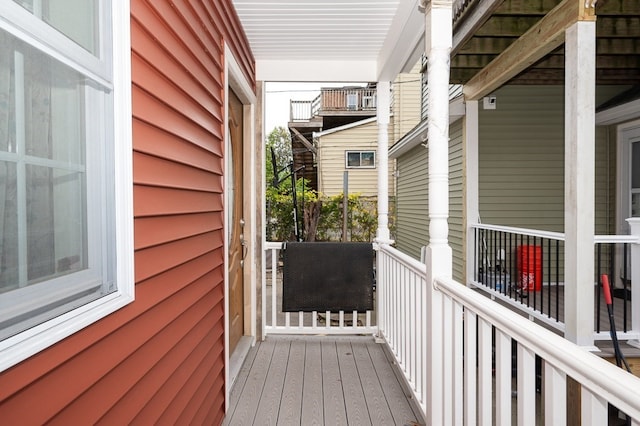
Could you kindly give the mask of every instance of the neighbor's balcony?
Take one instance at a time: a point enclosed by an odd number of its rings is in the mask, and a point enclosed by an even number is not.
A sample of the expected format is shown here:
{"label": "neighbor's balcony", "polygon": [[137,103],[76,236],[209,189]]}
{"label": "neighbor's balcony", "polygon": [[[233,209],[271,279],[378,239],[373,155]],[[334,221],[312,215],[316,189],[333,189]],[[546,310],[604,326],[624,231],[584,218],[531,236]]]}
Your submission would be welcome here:
{"label": "neighbor's balcony", "polygon": [[[263,341],[251,351],[232,393],[228,422],[245,419],[247,424],[301,424],[302,419],[317,419],[319,424],[391,424],[425,417],[428,424],[475,425],[541,424],[560,425],[576,419],[587,425],[615,424],[627,414],[635,426],[640,423],[640,379],[475,291],[450,279],[436,277],[432,283],[427,283],[427,266],[386,245],[376,246],[376,285],[374,310],[367,312],[284,313],[280,307],[280,243],[267,243],[266,249],[270,256],[263,286]],[[401,384],[411,393],[409,402],[403,395]],[[397,383],[392,380],[392,373],[400,378]],[[298,336],[302,333],[316,336]]]}
{"label": "neighbor's balcony", "polygon": [[290,122],[298,122],[311,120],[313,118],[328,115],[375,115],[377,100],[377,89],[373,88],[354,87],[352,88],[323,88],[318,96],[311,101],[298,101],[292,100],[290,103]]}

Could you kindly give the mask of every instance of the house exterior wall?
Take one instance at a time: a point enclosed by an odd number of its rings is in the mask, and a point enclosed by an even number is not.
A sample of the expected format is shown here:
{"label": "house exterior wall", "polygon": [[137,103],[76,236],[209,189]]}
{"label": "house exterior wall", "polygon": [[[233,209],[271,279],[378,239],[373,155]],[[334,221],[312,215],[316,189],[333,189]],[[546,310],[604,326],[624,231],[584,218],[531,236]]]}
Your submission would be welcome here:
{"label": "house exterior wall", "polygon": [[[495,92],[497,102],[495,110],[479,110],[479,209],[482,222],[507,226],[514,226],[560,232],[564,232],[564,88],[560,86],[506,86]],[[610,220],[611,162],[608,129],[599,126],[596,130],[596,196],[595,200],[596,234],[605,234],[609,232]],[[613,89],[598,88],[599,98],[607,98]]]}
{"label": "house exterior wall", "polygon": [[421,247],[427,244],[428,240],[428,177],[427,173],[428,151],[423,145],[418,145],[397,159],[396,223],[396,248],[419,260],[421,252]]}
{"label": "house exterior wall", "polygon": [[[429,240],[428,199],[428,148],[418,145],[397,159],[398,176],[397,180],[397,212],[396,247],[400,250],[415,258],[420,259],[421,247],[427,245]],[[453,254],[453,278],[461,282],[464,276],[464,210],[463,137],[462,120],[458,120],[450,125],[449,160],[449,241]]]}
{"label": "house exterior wall", "polygon": [[220,424],[224,415],[225,397],[224,332],[224,244],[223,218],[224,58],[223,41],[227,42],[252,84],[254,72],[252,56],[230,1],[189,2],[180,0],[171,3],[133,0],[131,4],[132,52],[120,52],[132,56],[135,248],[135,302],[0,374],[0,418],[3,424],[96,424],[160,423],[173,424]]}
{"label": "house exterior wall", "polygon": [[393,139],[389,139],[392,143],[398,140],[418,124],[421,119],[421,76],[420,69],[421,65],[419,61],[409,73],[400,73],[393,83],[393,99],[392,106],[394,130]]}
{"label": "house exterior wall", "polygon": [[[373,120],[367,123],[340,130],[321,136],[318,141],[318,184],[319,192],[327,196],[334,196],[343,193],[343,175],[346,169],[349,173],[349,186],[348,190],[350,194],[358,193],[363,196],[376,197],[377,191],[378,155],[377,151],[378,129],[377,123]],[[345,157],[347,151],[376,151],[376,168],[346,168]],[[389,193],[393,193],[394,187],[394,180],[389,178]],[[394,169],[394,162],[389,160],[389,175],[391,176]],[[393,132],[393,126],[389,125],[389,136],[391,139]]]}

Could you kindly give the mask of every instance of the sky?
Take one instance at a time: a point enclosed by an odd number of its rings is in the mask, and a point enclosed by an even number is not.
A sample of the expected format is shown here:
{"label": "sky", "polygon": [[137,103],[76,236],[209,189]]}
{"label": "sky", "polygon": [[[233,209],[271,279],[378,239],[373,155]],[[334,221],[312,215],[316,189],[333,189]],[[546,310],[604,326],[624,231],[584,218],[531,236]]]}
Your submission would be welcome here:
{"label": "sky", "polygon": [[319,95],[321,87],[340,87],[350,85],[359,85],[356,83],[311,83],[289,82],[267,82],[265,88],[265,132],[267,136],[275,127],[280,126],[287,128],[290,116],[290,100],[305,101],[310,101]]}

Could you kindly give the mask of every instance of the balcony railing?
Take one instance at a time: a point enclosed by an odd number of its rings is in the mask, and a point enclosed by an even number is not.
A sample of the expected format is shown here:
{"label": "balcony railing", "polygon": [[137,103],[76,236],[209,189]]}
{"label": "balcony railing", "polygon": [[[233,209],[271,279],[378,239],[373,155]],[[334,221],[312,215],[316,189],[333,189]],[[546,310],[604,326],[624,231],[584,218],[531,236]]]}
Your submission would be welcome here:
{"label": "balcony railing", "polygon": [[[497,298],[560,331],[564,332],[564,234],[559,233],[490,225],[477,224],[472,226],[475,232],[473,284]],[[640,330],[633,330],[630,279],[630,260],[631,246],[638,242],[635,236],[624,235],[620,236],[596,236],[594,247],[595,270],[594,278],[595,306],[595,339],[610,339],[607,309],[599,284],[601,276],[606,273],[615,284],[613,309],[621,338],[639,338]]]}
{"label": "balcony railing", "polygon": [[356,87],[354,88],[327,88],[321,89],[321,94],[311,101],[290,101],[290,122],[296,122],[307,121],[315,117],[323,115],[356,112],[375,112],[377,103],[377,89],[373,88],[368,88]]}
{"label": "balcony railing", "polygon": [[[438,277],[433,283],[427,283],[427,266],[386,245],[377,246],[376,306],[374,312],[367,312],[364,326],[349,321],[349,313],[339,313],[336,324],[321,324],[307,313],[289,315],[278,311],[279,290],[278,279],[280,243],[267,243],[270,271],[264,274],[263,313],[265,335],[276,333],[303,334],[372,334],[387,345],[416,401],[431,424],[493,424],[511,424],[513,417],[520,424],[564,424],[566,420],[582,413],[582,425],[607,425],[611,405],[629,417],[634,424],[640,424],[640,379],[458,282]],[[571,410],[567,410],[567,398],[575,389],[581,400],[570,400]],[[324,313],[328,319],[332,313]]]}

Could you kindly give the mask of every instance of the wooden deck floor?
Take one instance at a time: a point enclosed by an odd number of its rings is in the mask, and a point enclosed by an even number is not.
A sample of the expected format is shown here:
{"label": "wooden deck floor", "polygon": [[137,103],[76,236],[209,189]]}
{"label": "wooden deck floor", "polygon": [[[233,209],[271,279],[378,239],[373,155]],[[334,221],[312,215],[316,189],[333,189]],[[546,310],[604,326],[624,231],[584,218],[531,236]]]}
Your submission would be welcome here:
{"label": "wooden deck floor", "polygon": [[374,342],[372,336],[270,336],[250,350],[231,392],[229,409],[223,425],[418,425],[423,421],[413,402],[407,396],[384,346]]}

